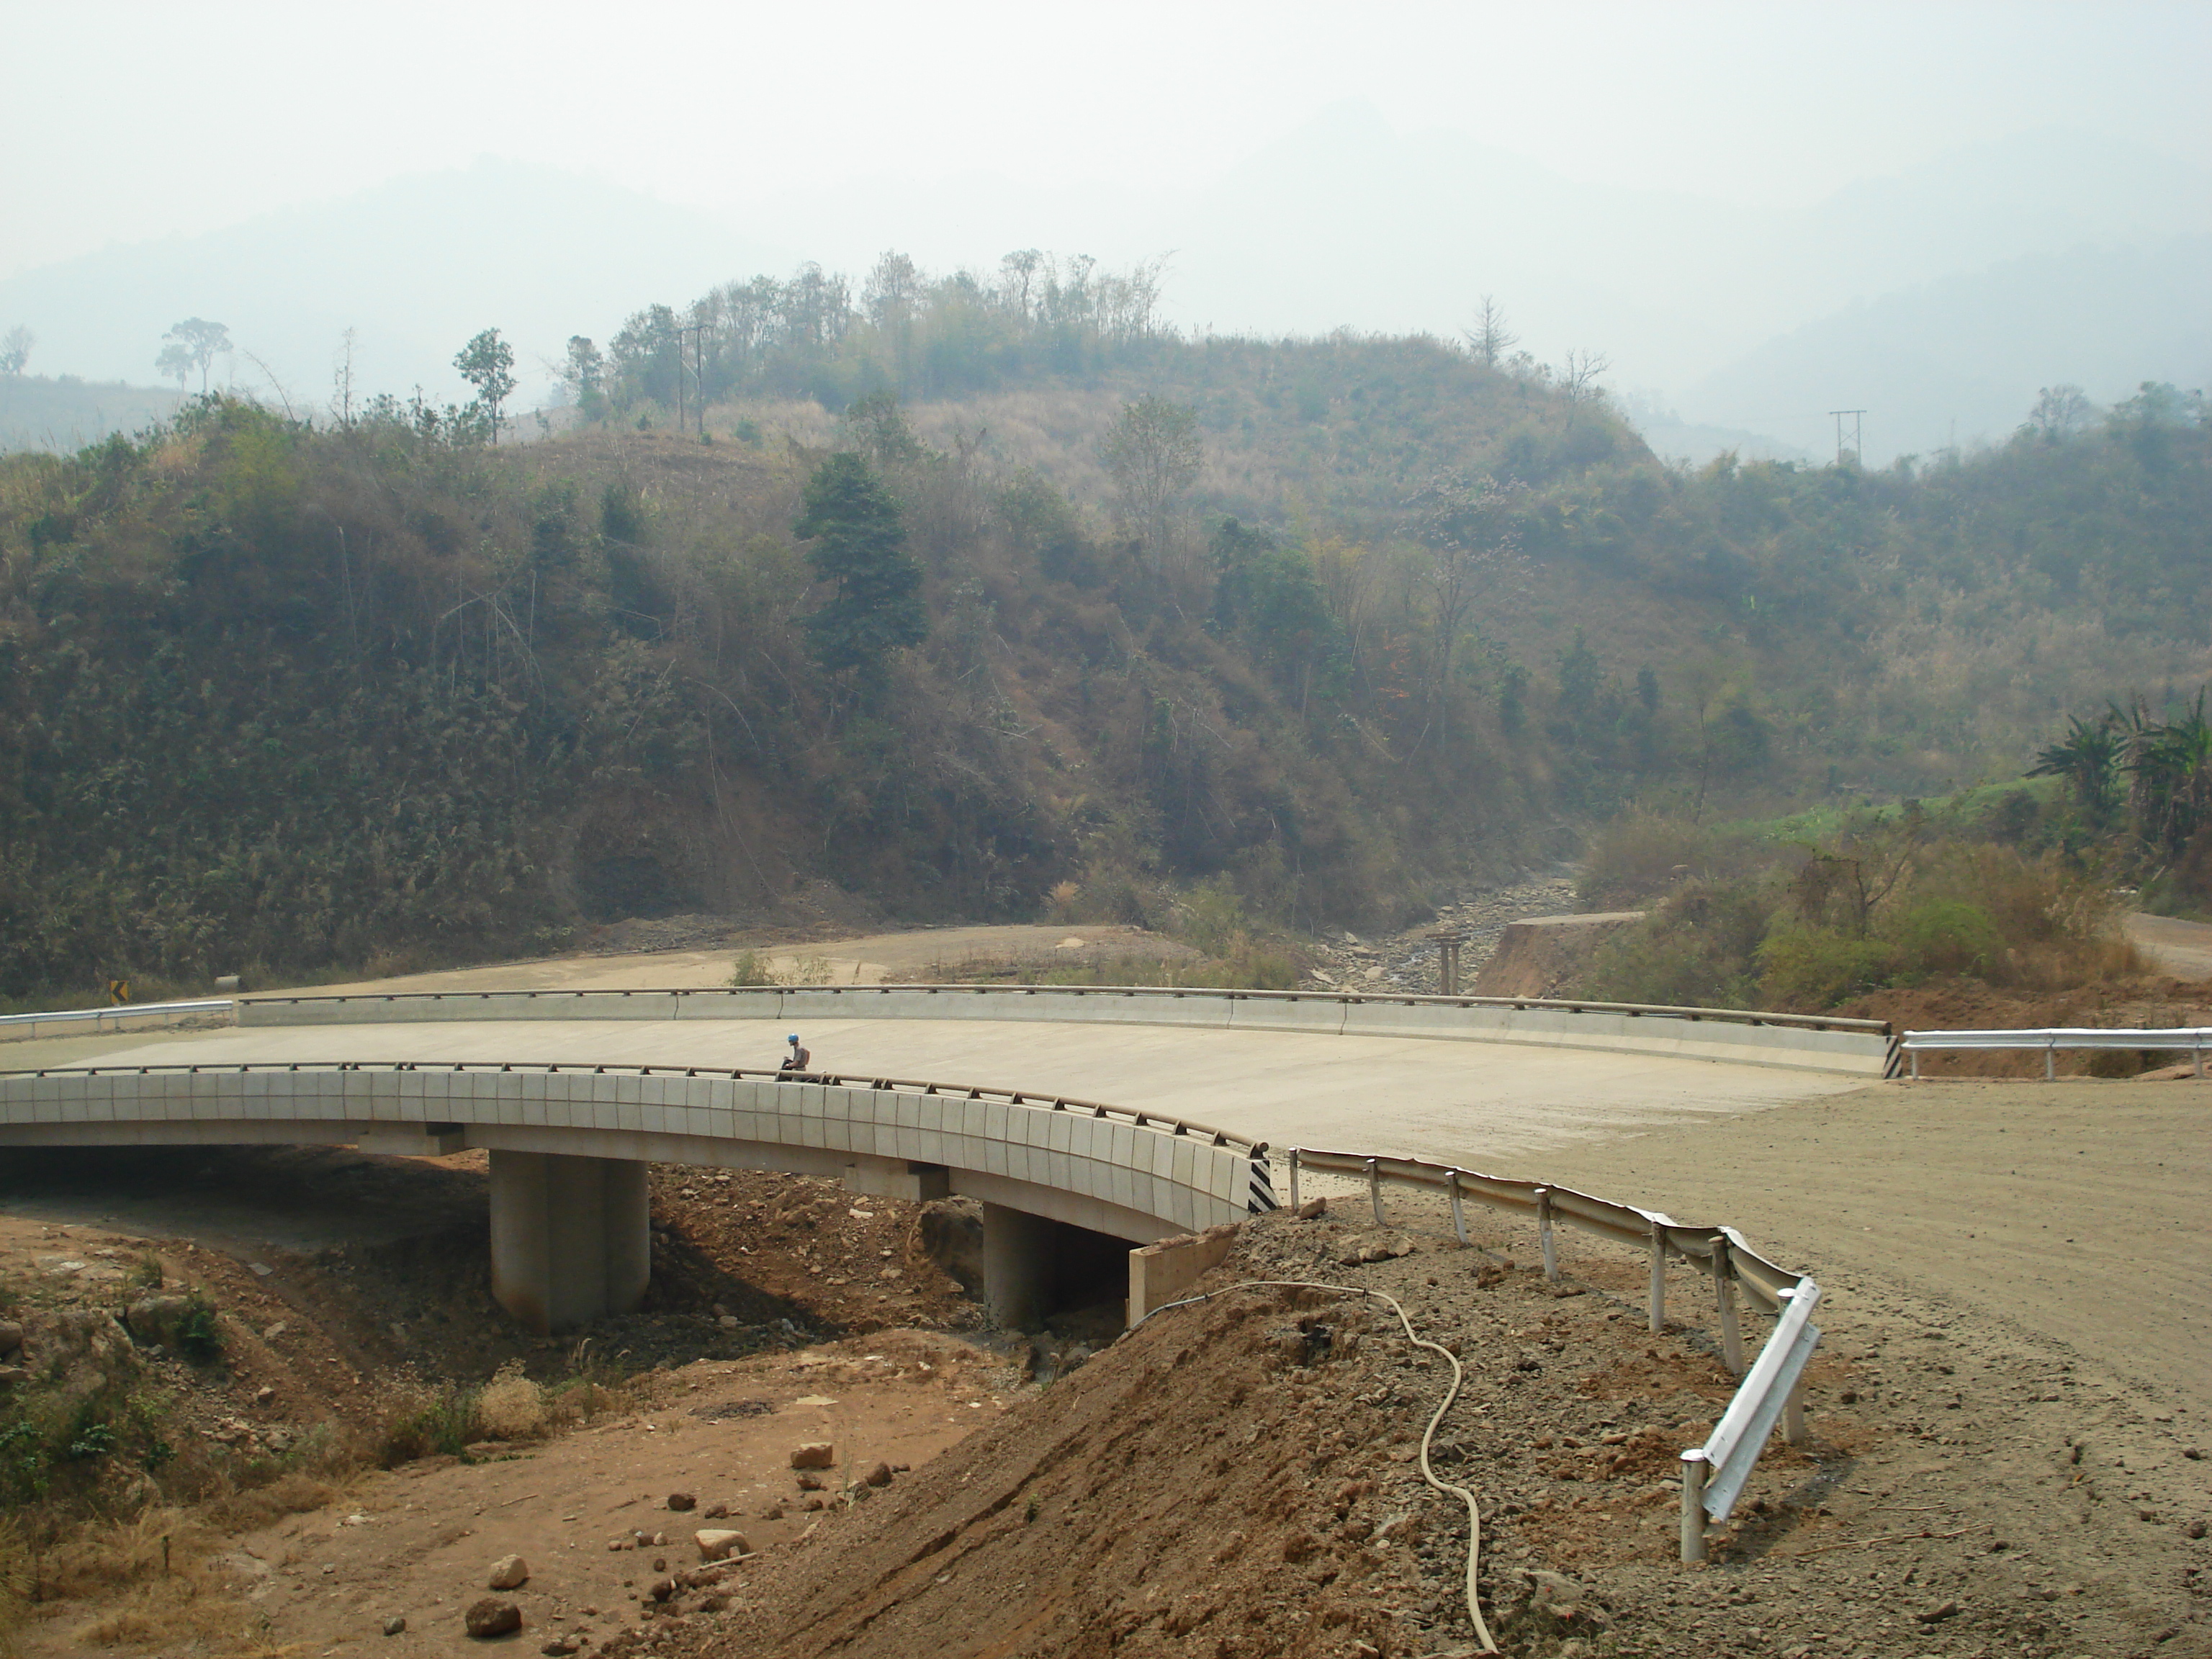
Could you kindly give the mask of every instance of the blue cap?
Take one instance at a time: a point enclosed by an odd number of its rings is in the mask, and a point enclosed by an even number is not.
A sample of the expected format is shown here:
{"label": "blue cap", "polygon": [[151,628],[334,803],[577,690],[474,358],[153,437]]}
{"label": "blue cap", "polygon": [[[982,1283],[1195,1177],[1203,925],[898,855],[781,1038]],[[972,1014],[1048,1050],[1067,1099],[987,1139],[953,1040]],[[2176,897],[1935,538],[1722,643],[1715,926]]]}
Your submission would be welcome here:
{"label": "blue cap", "polygon": [[788,1034],[787,1042],[796,1045],[800,1040],[797,1033]]}

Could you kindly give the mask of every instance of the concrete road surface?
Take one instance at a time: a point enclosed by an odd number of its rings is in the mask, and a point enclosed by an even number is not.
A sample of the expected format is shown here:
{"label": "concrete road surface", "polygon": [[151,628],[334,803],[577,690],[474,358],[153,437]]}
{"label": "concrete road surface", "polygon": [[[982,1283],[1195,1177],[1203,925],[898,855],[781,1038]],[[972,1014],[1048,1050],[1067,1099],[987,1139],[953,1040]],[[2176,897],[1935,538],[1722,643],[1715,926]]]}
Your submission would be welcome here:
{"label": "concrete road surface", "polygon": [[[817,1022],[799,1028],[817,1069],[1061,1095],[1184,1117],[1273,1143],[1356,1148],[1504,1168],[1547,1146],[1763,1109],[1860,1087],[1860,1079],[1699,1061],[1479,1042],[1066,1024],[866,1020]],[[0,1048],[0,1067],[315,1060],[575,1061],[773,1068],[781,1060],[784,1027],[757,1021],[536,1021],[261,1028],[44,1040]]]}

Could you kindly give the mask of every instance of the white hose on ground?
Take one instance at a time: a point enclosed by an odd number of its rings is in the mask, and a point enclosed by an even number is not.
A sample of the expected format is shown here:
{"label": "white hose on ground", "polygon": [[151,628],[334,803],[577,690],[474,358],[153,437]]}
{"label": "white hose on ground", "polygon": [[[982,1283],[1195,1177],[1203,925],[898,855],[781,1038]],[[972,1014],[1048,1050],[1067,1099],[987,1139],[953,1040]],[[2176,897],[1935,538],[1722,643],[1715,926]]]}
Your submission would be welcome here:
{"label": "white hose on ground", "polygon": [[1442,1356],[1451,1369],[1452,1380],[1425,1429],[1420,1443],[1420,1473],[1433,1490],[1458,1496],[1467,1506],[1470,1529],[1465,1574],[1465,1597],[1468,1614],[1483,1653],[1494,1654],[1499,1651],[1479,1608],[1477,1584],[1480,1539],[1480,1516],[1474,1495],[1465,1487],[1440,1480],[1431,1466],[1430,1455],[1435,1431],[1455,1401],[1463,1382],[1463,1370],[1456,1356],[1441,1345],[1420,1338],[1397,1299],[1379,1290],[1310,1281],[1243,1281],[1209,1292],[1166,1304],[1151,1310],[1130,1329],[1133,1330],[1158,1314],[1243,1290],[1291,1288],[1375,1297],[1387,1304],[1399,1320],[1409,1342]]}

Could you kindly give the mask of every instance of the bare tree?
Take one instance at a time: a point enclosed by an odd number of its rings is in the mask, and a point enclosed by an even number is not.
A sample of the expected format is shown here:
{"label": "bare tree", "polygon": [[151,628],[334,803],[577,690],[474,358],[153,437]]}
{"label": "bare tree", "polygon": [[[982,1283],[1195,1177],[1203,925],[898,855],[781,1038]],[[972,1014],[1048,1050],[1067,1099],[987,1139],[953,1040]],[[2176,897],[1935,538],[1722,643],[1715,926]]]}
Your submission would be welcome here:
{"label": "bare tree", "polygon": [[349,428],[353,423],[354,396],[354,356],[357,330],[349,326],[342,332],[340,353],[334,365],[334,409],[342,426]]}
{"label": "bare tree", "polygon": [[1426,701],[1441,738],[1448,731],[1449,692],[1456,649],[1482,589],[1521,560],[1517,498],[1525,487],[1486,477],[1474,479],[1448,474],[1434,481],[1413,501],[1420,512],[1421,540],[1433,551],[1434,562],[1423,574],[1430,598],[1435,643],[1430,655]]}
{"label": "bare tree", "polygon": [[2037,434],[2048,442],[2060,442],[2087,428],[2096,419],[2097,409],[2080,386],[2069,384],[2039,389],[2038,399],[2023,429]]}
{"label": "bare tree", "polygon": [[1518,343],[1518,336],[1508,328],[1503,310],[1492,295],[1484,295],[1481,299],[1474,325],[1462,331],[1474,356],[1487,368],[1498,369],[1513,346]]}
{"label": "bare tree", "polygon": [[910,256],[888,250],[880,256],[862,288],[862,305],[867,317],[892,352],[896,383],[903,390],[911,388],[914,319],[923,295],[925,279]]}
{"label": "bare tree", "polygon": [[1571,428],[1582,405],[1596,401],[1604,395],[1597,380],[1610,370],[1610,359],[1600,352],[1583,349],[1569,351],[1559,382],[1568,404]]}
{"label": "bare tree", "polygon": [[1039,272],[1047,264],[1045,257],[1038,249],[1030,248],[1009,252],[1002,258],[1000,283],[1002,292],[1025,324],[1031,315],[1031,291]]}
{"label": "bare tree", "polygon": [[1101,447],[1100,456],[1121,492],[1125,518],[1137,526],[1156,562],[1164,562],[1170,541],[1170,517],[1174,503],[1196,480],[1204,457],[1195,409],[1155,395],[1150,395],[1124,408]]}
{"label": "bare tree", "polygon": [[0,337],[0,375],[13,377],[23,374],[35,342],[35,337],[27,326],[18,325],[9,330],[4,337]]}

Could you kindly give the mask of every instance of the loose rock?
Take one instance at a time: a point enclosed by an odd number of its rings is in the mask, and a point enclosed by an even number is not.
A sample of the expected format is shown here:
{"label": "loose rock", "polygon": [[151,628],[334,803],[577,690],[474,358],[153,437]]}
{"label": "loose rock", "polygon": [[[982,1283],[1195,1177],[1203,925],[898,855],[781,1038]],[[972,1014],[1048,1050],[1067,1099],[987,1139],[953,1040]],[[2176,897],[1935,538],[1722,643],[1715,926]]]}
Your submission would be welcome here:
{"label": "loose rock", "polygon": [[386,1618],[381,1626],[383,1635],[388,1638],[404,1633],[407,1627],[407,1620],[403,1616],[395,1616]]}
{"label": "loose rock", "polygon": [[672,1492],[665,1498],[665,1506],[669,1510],[676,1512],[688,1512],[696,1508],[696,1499],[694,1494],[684,1492]]}
{"label": "loose rock", "polygon": [[518,1554],[509,1554],[495,1562],[491,1568],[487,1587],[495,1590],[511,1590],[520,1588],[527,1583],[531,1576],[529,1568],[524,1559]]}
{"label": "loose rock", "polygon": [[694,1539],[702,1562],[723,1561],[732,1556],[751,1553],[750,1545],[744,1535],[735,1530],[721,1528],[706,1528],[695,1533]]}
{"label": "loose rock", "polygon": [[510,1634],[521,1627],[523,1621],[520,1607],[514,1601],[487,1596],[471,1604],[464,1613],[465,1630],[470,1637],[479,1639],[489,1639]]}
{"label": "loose rock", "polygon": [[863,1484],[868,1486],[879,1488],[890,1486],[893,1478],[893,1472],[888,1462],[878,1462],[866,1470],[860,1478]]}
{"label": "loose rock", "polygon": [[795,1470],[819,1470],[832,1468],[835,1462],[835,1447],[830,1443],[806,1443],[794,1449],[790,1455],[790,1468]]}

